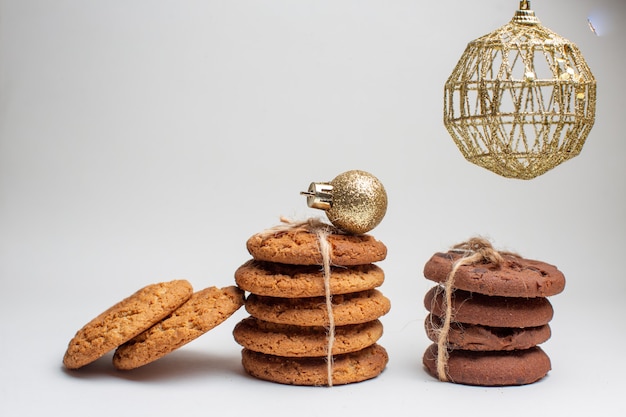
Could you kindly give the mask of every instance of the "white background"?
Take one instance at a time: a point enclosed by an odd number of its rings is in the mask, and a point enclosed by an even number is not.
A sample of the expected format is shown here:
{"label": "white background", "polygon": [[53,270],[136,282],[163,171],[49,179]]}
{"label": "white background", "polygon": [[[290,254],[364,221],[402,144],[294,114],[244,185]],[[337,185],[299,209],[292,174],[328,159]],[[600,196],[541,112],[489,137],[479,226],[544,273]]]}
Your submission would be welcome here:
{"label": "white background", "polygon": [[[531,181],[505,179],[465,161],[442,125],[443,85],[468,42],[508,22],[519,4],[516,0],[432,1],[377,0],[169,1],[0,0],[0,409],[3,416],[224,415],[326,416],[331,415],[493,415],[623,415],[626,276],[622,265],[626,248],[625,83],[624,21],[626,5],[622,0],[534,1],[532,5],[543,24],[579,45],[598,82],[597,122],[580,156]],[[240,348],[231,337],[232,327],[247,314],[242,309],[221,326],[160,361],[133,372],[115,372],[108,356],[77,372],[65,372],[61,362],[67,343],[80,327],[104,309],[148,283],[186,277],[197,288],[233,285],[235,269],[249,258],[244,241],[253,234],[278,223],[279,215],[300,219],[324,214],[308,208],[300,193],[312,181],[328,181],[349,168],[370,171],[386,185],[390,203],[386,218],[372,233],[388,245],[389,256],[382,264],[388,278],[381,289],[392,301],[392,310],[383,320],[386,332],[380,342],[391,354],[388,369],[375,380],[331,389],[283,386],[249,378],[240,367]],[[422,277],[422,266],[432,254],[475,235],[489,237],[495,246],[557,265],[568,277],[565,292],[551,299],[555,310],[552,339],[544,345],[554,368],[543,381],[526,387],[484,388],[440,383],[425,374],[420,361],[428,342],[423,329],[423,295],[432,284]],[[586,20],[591,15],[600,36],[592,34]]]}

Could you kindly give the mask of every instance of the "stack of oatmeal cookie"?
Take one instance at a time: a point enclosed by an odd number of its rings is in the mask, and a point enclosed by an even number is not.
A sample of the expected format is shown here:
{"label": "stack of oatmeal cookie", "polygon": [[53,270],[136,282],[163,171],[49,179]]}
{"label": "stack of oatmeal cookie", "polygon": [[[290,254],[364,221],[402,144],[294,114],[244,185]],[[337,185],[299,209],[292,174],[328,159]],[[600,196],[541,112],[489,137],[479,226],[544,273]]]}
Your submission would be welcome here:
{"label": "stack of oatmeal cookie", "polygon": [[[376,343],[383,333],[383,326],[378,319],[390,310],[390,301],[377,289],[384,281],[384,271],[374,263],[385,259],[387,250],[384,244],[369,235],[351,235],[331,233],[324,238],[330,246],[330,286],[335,341],[329,342],[329,318],[319,236],[311,230],[294,229],[254,235],[247,242],[247,248],[253,258],[239,267],[235,274],[236,283],[241,289],[250,293],[245,302],[245,307],[250,316],[238,323],[233,332],[235,340],[243,346],[242,361],[245,370],[251,375],[260,379],[286,384],[305,385],[336,385],[357,382],[376,377],[384,370],[388,361],[386,350]],[[329,373],[328,347],[332,346],[332,359]]]}

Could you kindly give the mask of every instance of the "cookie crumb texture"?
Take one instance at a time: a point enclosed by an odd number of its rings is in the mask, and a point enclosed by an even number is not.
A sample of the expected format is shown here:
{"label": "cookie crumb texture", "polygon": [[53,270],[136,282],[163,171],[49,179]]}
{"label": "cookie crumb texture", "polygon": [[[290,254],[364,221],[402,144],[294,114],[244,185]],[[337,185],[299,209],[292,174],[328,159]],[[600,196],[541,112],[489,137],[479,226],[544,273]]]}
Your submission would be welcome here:
{"label": "cookie crumb texture", "polygon": [[[328,234],[331,267],[329,280],[330,298],[334,328],[334,339],[331,344],[329,333],[330,320],[327,308],[326,290],[318,235],[305,231],[288,231],[269,236],[254,235],[245,243],[253,259],[243,264],[235,273],[235,280],[242,289],[250,292],[244,305],[250,316],[242,320],[233,331],[234,340],[242,346],[242,364],[247,373],[259,379],[284,384],[318,386],[348,384],[374,378],[384,370],[388,361],[387,351],[377,343],[383,334],[383,325],[378,319],[390,311],[391,303],[377,288],[384,282],[384,271],[374,263],[385,259],[387,252],[386,246],[369,235]],[[329,355],[333,359],[329,368]],[[329,382],[329,370],[333,376]]]}
{"label": "cookie crumb texture", "polygon": [[152,326],[171,313],[191,297],[193,290],[191,284],[185,280],[174,280],[174,281],[152,284],[141,289],[130,296],[114,305],[96,317],[79,330],[69,343],[63,361],[66,368],[71,369],[78,369],[94,361]]}
{"label": "cookie crumb texture", "polygon": [[[504,254],[505,262],[497,266],[487,262],[461,266],[455,274],[451,297],[451,325],[445,340],[447,351],[446,376],[449,382],[469,385],[490,386],[503,386],[531,384],[545,377],[551,369],[550,357],[538,346],[551,338],[550,322],[554,313],[552,306],[547,297],[563,292],[566,278],[555,266],[542,262]],[[434,343],[423,354],[423,363],[427,372],[435,378],[439,378],[437,366],[438,356],[438,343],[446,314],[444,285],[455,263],[463,255],[453,252],[434,254],[424,267],[424,277],[441,284],[428,291],[424,299],[424,306],[430,312],[425,321],[425,332]]]}

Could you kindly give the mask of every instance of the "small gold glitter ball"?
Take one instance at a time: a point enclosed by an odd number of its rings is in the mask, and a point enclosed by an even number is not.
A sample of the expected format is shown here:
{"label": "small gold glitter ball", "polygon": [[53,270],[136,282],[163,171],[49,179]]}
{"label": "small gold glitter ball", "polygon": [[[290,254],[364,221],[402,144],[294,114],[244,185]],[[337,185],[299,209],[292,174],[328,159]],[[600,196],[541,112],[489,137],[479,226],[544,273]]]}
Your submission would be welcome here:
{"label": "small gold glitter ball", "polygon": [[345,232],[351,234],[363,234],[373,229],[382,221],[387,209],[387,195],[384,187],[380,181],[370,173],[359,170],[350,170],[339,175],[329,182],[321,183],[311,183],[307,192],[301,192],[307,196],[307,203],[309,207],[325,210],[328,218],[333,225]]}

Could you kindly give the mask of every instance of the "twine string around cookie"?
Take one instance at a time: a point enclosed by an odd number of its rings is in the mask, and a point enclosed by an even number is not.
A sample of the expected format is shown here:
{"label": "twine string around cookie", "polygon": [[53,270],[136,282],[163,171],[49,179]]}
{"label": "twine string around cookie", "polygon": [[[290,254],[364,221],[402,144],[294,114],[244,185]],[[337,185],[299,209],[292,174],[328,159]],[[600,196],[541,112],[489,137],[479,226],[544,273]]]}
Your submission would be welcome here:
{"label": "twine string around cookie", "polygon": [[324,281],[325,296],[326,308],[329,322],[327,340],[327,370],[328,386],[333,386],[333,378],[332,374],[334,361],[332,352],[335,340],[335,324],[332,303],[332,296],[330,288],[331,268],[330,269],[331,257],[331,248],[327,238],[329,233],[326,228],[317,228],[315,231],[319,244],[322,258]]}
{"label": "twine string around cookie", "polygon": [[331,271],[332,248],[328,241],[328,235],[332,233],[341,233],[338,229],[315,218],[310,218],[304,221],[298,222],[294,222],[281,216],[281,224],[268,229],[261,233],[261,237],[294,231],[307,231],[315,234],[317,238],[321,256],[323,271],[326,310],[328,318],[327,349],[326,361],[327,363],[327,378],[329,387],[333,387],[333,370],[334,360],[332,352],[335,340],[335,323],[332,305],[332,296],[330,287]]}
{"label": "twine string around cookie", "polygon": [[501,264],[504,260],[502,253],[496,251],[486,239],[475,237],[467,241],[453,246],[452,251],[460,252],[464,255],[453,263],[452,268],[447,277],[443,287],[444,295],[444,303],[443,308],[445,312],[442,327],[438,330],[437,345],[438,349],[437,356],[437,375],[439,380],[444,382],[448,381],[447,370],[449,356],[448,347],[448,337],[450,330],[453,313],[452,308],[452,295],[454,287],[455,276],[459,268],[463,266],[485,261],[497,266]]}

